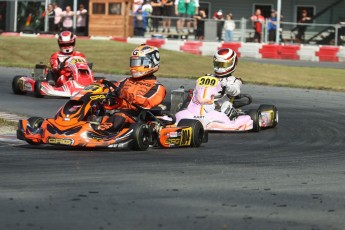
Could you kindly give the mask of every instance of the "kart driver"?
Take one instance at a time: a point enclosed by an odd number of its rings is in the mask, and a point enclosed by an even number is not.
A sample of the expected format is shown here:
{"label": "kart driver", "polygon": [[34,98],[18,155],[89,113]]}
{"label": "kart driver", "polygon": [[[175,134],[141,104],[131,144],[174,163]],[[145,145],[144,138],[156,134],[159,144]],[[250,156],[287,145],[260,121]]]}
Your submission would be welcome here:
{"label": "kart driver", "polygon": [[[228,48],[224,48],[217,51],[214,56],[213,60],[214,74],[215,77],[219,78],[222,87],[223,93],[229,97],[234,97],[240,94],[242,83],[242,79],[236,77],[232,75],[236,68],[238,62],[238,58],[236,54],[232,49]],[[236,117],[236,110],[232,107],[232,103],[228,100],[221,105],[221,111],[223,112],[231,118]]]}
{"label": "kart driver", "polygon": [[50,63],[52,71],[49,71],[47,75],[48,84],[53,85],[61,86],[68,80],[67,77],[71,75],[71,70],[67,67],[65,62],[68,57],[74,56],[78,56],[86,59],[85,55],[81,52],[75,51],[76,36],[72,32],[68,31],[62,31],[58,36],[58,43],[60,51],[52,54],[50,59]]}
{"label": "kart driver", "polygon": [[[176,115],[176,122],[184,118],[188,118],[193,119],[198,118],[203,124],[206,129],[238,130],[243,130],[253,125],[250,116],[241,116],[237,118],[236,110],[232,105],[228,97],[231,97],[239,95],[242,84],[242,80],[231,75],[235,71],[238,60],[236,53],[232,50],[228,48],[217,50],[213,58],[214,75],[205,75],[218,78],[219,82],[216,86],[210,89],[204,89],[206,88],[198,85],[198,79],[197,82],[197,87],[194,89],[192,98],[187,108],[187,109],[179,111]],[[217,103],[220,107],[220,111],[216,110]]]}
{"label": "kart driver", "polygon": [[166,88],[157,81],[157,77],[153,74],[158,71],[160,64],[160,58],[158,48],[143,44],[133,50],[130,57],[130,71],[131,77],[122,80],[118,82],[118,86],[114,91],[115,96],[108,103],[105,107],[106,110],[113,112],[113,114],[109,116],[105,116],[102,120],[100,127],[100,130],[117,131],[135,122],[134,118],[138,113],[138,108],[150,109],[159,105],[164,99],[166,95]]}

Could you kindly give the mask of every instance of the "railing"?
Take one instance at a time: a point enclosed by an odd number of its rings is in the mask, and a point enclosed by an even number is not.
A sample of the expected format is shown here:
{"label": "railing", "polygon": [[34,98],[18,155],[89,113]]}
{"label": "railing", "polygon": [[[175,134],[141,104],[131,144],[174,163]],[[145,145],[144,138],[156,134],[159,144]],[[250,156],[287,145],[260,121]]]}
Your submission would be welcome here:
{"label": "railing", "polygon": [[[345,22],[334,24],[302,23],[286,22],[281,22],[281,39],[278,43],[300,43],[309,44],[332,45],[345,45]],[[179,39],[197,39],[195,35],[194,21],[195,20],[188,18],[170,17],[154,16],[150,16],[148,26],[144,36],[158,36]],[[254,42],[253,38],[255,30],[252,27],[253,23],[249,20],[243,17],[241,20],[232,20],[235,22],[236,28],[233,32],[233,42]],[[296,38],[297,30],[298,26],[306,26],[306,28],[303,41],[297,41]],[[268,43],[268,21],[267,19],[263,25],[262,42]],[[178,33],[176,30],[176,21],[183,19],[185,24],[184,31]],[[152,23],[152,20],[159,20],[158,32],[154,31],[150,31],[150,20]],[[163,33],[163,21],[168,19],[172,20],[169,34],[166,29]],[[224,21],[210,19],[206,19],[203,21],[208,22],[223,23]],[[189,20],[190,22],[190,30],[194,30],[193,33],[188,32],[186,25]],[[210,30],[215,28],[209,28],[205,27],[204,29],[205,35]],[[224,30],[221,33],[221,39],[224,40]]]}

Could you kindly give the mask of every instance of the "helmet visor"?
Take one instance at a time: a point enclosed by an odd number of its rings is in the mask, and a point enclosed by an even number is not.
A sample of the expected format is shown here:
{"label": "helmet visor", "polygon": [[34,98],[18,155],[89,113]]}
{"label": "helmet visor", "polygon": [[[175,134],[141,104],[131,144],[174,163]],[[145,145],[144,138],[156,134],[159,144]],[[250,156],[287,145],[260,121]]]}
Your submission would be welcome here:
{"label": "helmet visor", "polygon": [[234,59],[229,60],[224,62],[220,62],[215,60],[214,61],[213,63],[214,67],[221,68],[226,68],[231,67],[234,63]]}
{"label": "helmet visor", "polygon": [[71,43],[59,43],[59,46],[62,47],[68,47],[73,46],[76,44],[73,42]]}
{"label": "helmet visor", "polygon": [[130,67],[146,66],[150,66],[150,62],[151,63],[149,59],[146,57],[131,57],[130,60]]}

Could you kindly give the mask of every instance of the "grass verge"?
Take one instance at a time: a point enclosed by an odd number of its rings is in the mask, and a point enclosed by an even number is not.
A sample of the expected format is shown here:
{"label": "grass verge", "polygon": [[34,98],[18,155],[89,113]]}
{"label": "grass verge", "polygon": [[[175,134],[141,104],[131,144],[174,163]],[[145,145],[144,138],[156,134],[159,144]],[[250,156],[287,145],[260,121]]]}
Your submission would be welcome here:
{"label": "grass verge", "polygon": [[[337,69],[310,67],[294,67],[260,63],[256,63],[240,60],[236,71],[234,75],[243,79],[245,83],[259,84],[292,87],[341,91],[345,91],[345,69]],[[50,55],[58,49],[57,43],[56,39],[44,39],[17,37],[4,37],[0,36],[0,66],[33,68],[36,63],[42,62],[48,64]],[[129,57],[131,52],[137,45],[111,41],[91,40],[85,40],[79,39],[77,42],[77,50],[82,51],[93,64],[93,69],[95,73],[129,74]],[[213,72],[212,67],[212,58],[184,53],[160,49],[161,63],[161,67],[156,76],[182,78],[196,78],[204,74]]]}
{"label": "grass verge", "polygon": [[0,118],[0,127],[10,126],[13,127],[17,127],[18,123],[13,121],[9,121],[2,118]]}

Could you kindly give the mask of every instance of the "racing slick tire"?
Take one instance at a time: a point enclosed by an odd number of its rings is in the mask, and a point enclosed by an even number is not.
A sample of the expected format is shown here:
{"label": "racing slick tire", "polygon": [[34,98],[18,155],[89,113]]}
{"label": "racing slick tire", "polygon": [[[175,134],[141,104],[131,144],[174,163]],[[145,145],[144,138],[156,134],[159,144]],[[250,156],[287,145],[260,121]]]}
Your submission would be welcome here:
{"label": "racing slick tire", "polygon": [[202,124],[199,120],[191,119],[181,119],[178,124],[177,126],[188,126],[192,128],[191,144],[189,145],[192,147],[199,147],[203,142],[207,142],[208,140],[208,133],[206,132],[205,131]]}
{"label": "racing slick tire", "polygon": [[16,76],[13,78],[12,85],[12,90],[14,94],[21,95],[25,95],[26,93],[26,91],[22,91],[22,90],[19,86],[19,79],[23,77],[24,76],[18,75],[20,76]]}
{"label": "racing slick tire", "polygon": [[148,127],[144,124],[135,124],[133,128],[133,139],[132,144],[130,148],[133,150],[139,151],[143,151],[147,150],[149,146],[152,141],[152,136],[150,131]]}
{"label": "racing slick tire", "polygon": [[252,131],[255,132],[259,132],[261,128],[261,115],[260,111],[255,109],[252,109],[248,111],[248,115],[250,116],[253,121],[253,127]]}
{"label": "racing slick tire", "polygon": [[43,96],[40,91],[41,85],[41,81],[37,80],[35,83],[34,88],[34,94],[36,98],[43,98]]}
{"label": "racing slick tire", "polygon": [[268,112],[273,111],[273,122],[271,126],[271,128],[272,128],[276,127],[279,121],[279,113],[277,107],[273,105],[269,105],[263,104],[264,105],[260,105],[259,109],[261,112],[266,111]]}
{"label": "racing slick tire", "polygon": [[[41,126],[44,120],[42,117],[31,117],[28,119],[28,123],[32,128],[36,129],[39,129]],[[26,139],[27,143],[28,143],[32,145],[38,145],[41,143],[34,142],[28,139]]]}

